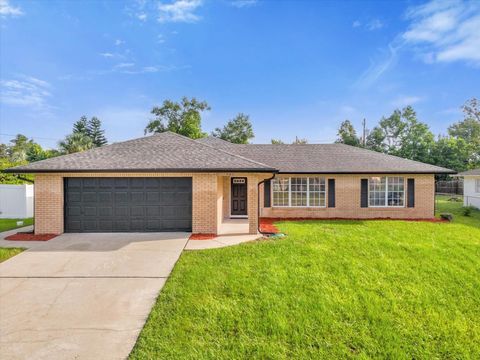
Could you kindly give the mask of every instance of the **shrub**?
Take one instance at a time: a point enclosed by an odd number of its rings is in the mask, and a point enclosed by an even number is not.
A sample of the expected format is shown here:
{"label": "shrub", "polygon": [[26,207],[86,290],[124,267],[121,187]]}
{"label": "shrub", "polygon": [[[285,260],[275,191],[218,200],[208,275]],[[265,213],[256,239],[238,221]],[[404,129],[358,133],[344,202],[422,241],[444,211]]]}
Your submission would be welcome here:
{"label": "shrub", "polygon": [[440,215],[441,219],[443,219],[448,221],[452,221],[453,219],[453,214],[449,213],[441,213]]}
{"label": "shrub", "polygon": [[462,212],[463,216],[471,216],[472,211],[475,210],[475,207],[471,205],[467,206],[462,207]]}

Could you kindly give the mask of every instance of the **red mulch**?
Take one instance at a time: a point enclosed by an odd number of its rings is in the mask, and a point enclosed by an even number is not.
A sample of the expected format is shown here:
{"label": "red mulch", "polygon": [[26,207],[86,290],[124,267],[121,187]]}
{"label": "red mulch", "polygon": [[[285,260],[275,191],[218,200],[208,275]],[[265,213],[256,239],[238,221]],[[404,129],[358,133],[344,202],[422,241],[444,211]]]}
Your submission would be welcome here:
{"label": "red mulch", "polygon": [[358,218],[260,218],[260,227],[261,231],[266,232],[275,233],[279,233],[278,228],[274,224],[275,222],[286,221],[298,221],[319,220],[330,221],[341,220],[360,221],[383,220],[396,220],[403,221],[422,222],[426,222],[441,223],[448,222],[448,220],[436,218],[424,219],[411,219],[405,218],[401,219],[393,218],[370,218],[366,219]]}
{"label": "red mulch", "polygon": [[5,237],[5,240],[16,241],[47,241],[52,239],[58,236],[57,234],[35,234],[32,232],[18,232],[18,233]]}
{"label": "red mulch", "polygon": [[281,221],[279,219],[271,218],[261,218],[260,221],[260,229],[262,232],[269,233],[279,233],[279,232],[278,228],[274,225],[274,222],[279,221]]}
{"label": "red mulch", "polygon": [[215,238],[218,236],[215,234],[192,234],[189,238],[189,240],[210,240]]}

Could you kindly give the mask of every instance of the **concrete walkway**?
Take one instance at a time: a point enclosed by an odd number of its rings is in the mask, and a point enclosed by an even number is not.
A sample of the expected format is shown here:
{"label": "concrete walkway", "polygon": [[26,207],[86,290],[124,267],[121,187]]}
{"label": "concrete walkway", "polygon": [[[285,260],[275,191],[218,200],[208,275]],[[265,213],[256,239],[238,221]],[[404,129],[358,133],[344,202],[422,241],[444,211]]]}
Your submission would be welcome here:
{"label": "concrete walkway", "polygon": [[8,236],[15,234],[19,232],[26,232],[33,231],[33,225],[23,227],[19,228],[2,232],[0,232],[0,247],[7,248],[17,247],[18,248],[26,248],[26,249],[34,247],[40,245],[45,242],[41,241],[15,241],[3,240]]}
{"label": "concrete walkway", "polygon": [[218,248],[236,245],[246,242],[254,241],[262,237],[260,234],[256,235],[251,235],[248,234],[244,235],[225,235],[219,236],[213,239],[205,240],[189,240],[184,250],[200,250]]}
{"label": "concrete walkway", "polygon": [[[9,359],[123,359],[128,356],[146,320],[159,292],[188,241],[189,233],[139,233],[135,234],[64,234],[52,240],[38,244],[26,251],[0,264],[0,358]],[[21,248],[20,242],[7,242]]]}

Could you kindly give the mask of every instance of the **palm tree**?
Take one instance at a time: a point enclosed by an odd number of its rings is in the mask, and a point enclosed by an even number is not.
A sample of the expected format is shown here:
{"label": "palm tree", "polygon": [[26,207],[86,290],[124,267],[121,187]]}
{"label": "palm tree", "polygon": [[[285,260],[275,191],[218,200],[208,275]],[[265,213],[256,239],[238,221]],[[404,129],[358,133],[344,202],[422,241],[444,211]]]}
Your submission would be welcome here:
{"label": "palm tree", "polygon": [[69,154],[77,152],[81,152],[90,149],[94,147],[94,145],[91,138],[82,133],[73,133],[70,135],[66,136],[65,140],[59,142],[59,146],[62,152]]}

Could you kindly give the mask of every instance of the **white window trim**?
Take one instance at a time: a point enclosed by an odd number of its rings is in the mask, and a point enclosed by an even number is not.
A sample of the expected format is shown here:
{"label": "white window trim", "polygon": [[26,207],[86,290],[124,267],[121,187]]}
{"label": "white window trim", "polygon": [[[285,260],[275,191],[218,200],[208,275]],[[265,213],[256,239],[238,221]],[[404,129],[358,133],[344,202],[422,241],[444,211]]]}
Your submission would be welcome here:
{"label": "white window trim", "polygon": [[[307,206],[291,206],[291,195],[292,194],[291,187],[291,177],[288,178],[288,205],[274,205],[274,195],[273,186],[271,186],[270,193],[271,207],[280,208],[326,208],[328,201],[327,197],[328,195],[328,182],[326,177],[318,176],[319,177],[324,179],[325,183],[325,205],[321,205],[315,206],[310,205],[309,192],[310,194],[309,181],[310,177],[306,177],[307,179]],[[306,178],[303,176],[293,176],[299,178]],[[279,178],[274,180],[282,179],[286,178]],[[322,193],[321,191],[318,193]]]}
{"label": "white window trim", "polygon": [[388,181],[389,177],[385,176],[386,180],[385,187],[385,204],[387,205],[370,205],[370,179],[371,177],[368,178],[368,207],[371,208],[405,208],[406,206],[405,202],[406,186],[405,181],[405,177],[401,176],[391,176],[394,177],[402,177],[403,179],[404,190],[403,193],[403,205],[388,205]]}

